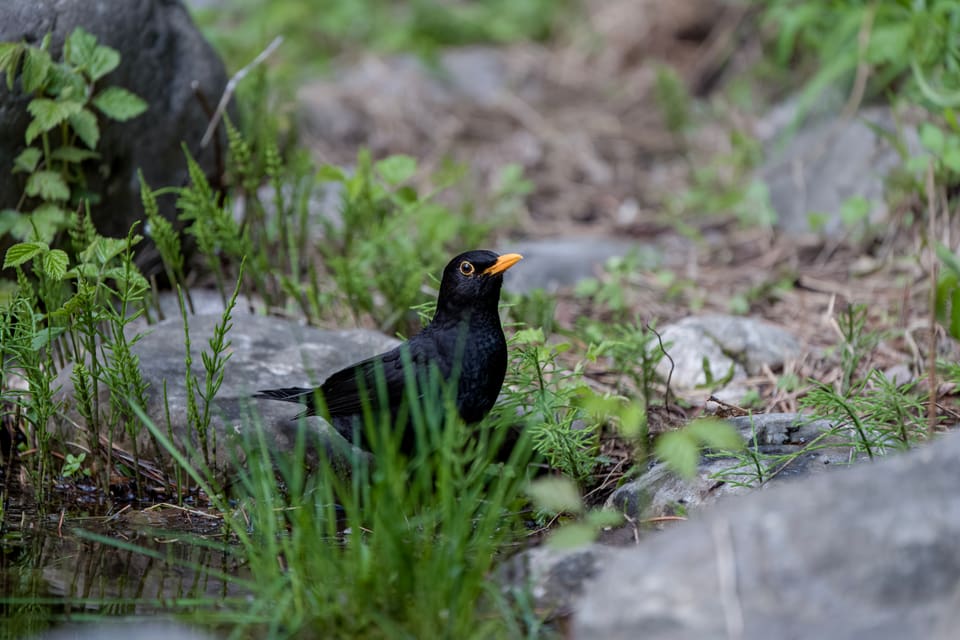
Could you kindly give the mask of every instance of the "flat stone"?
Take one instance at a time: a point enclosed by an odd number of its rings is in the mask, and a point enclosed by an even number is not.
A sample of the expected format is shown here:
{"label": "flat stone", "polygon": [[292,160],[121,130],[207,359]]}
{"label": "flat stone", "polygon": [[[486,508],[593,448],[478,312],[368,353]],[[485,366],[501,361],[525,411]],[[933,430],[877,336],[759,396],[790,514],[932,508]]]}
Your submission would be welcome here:
{"label": "flat stone", "polygon": [[554,238],[523,241],[509,244],[509,251],[523,254],[525,260],[516,268],[510,271],[505,279],[504,289],[511,293],[527,293],[536,289],[543,289],[550,292],[573,286],[586,279],[600,277],[603,273],[604,266],[611,258],[627,256],[633,250],[655,255],[656,250],[649,246],[641,245],[635,242],[606,238],[577,237],[573,238]]}

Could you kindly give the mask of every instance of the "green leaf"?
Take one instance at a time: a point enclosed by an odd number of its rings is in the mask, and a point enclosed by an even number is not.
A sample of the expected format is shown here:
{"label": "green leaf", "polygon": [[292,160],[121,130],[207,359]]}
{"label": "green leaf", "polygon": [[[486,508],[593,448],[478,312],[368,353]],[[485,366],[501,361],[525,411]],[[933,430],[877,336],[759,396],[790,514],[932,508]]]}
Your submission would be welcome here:
{"label": "green leaf", "polygon": [[38,351],[51,343],[58,337],[65,332],[66,327],[46,327],[36,332],[31,341],[31,349],[34,351]]}
{"label": "green leaf", "polygon": [[37,136],[52,129],[74,114],[80,111],[83,107],[82,103],[72,100],[54,100],[46,98],[35,98],[28,103],[27,110],[33,116],[26,133],[26,141],[29,145]]}
{"label": "green leaf", "polygon": [[43,203],[31,213],[25,216],[18,232],[22,234],[22,239],[28,238],[46,242],[52,241],[55,234],[64,228],[67,220],[67,212],[55,204],[49,203]]}
{"label": "green leaf", "polygon": [[960,277],[960,258],[943,243],[938,242],[935,250],[938,257],[944,266],[951,272],[958,277]]}
{"label": "green leaf", "polygon": [[92,151],[72,146],[66,146],[55,149],[51,154],[51,159],[65,161],[69,163],[80,163],[86,160],[91,159],[99,158],[101,154]]}
{"label": "green leaf", "polygon": [[125,121],[140,115],[147,109],[147,103],[131,92],[119,87],[109,87],[93,98],[93,104],[106,115],[114,120]]}
{"label": "green leaf", "polygon": [[0,211],[0,238],[6,234],[11,232],[14,228],[25,216],[21,213],[13,209],[4,209]]}
{"label": "green leaf", "polygon": [[320,167],[317,172],[317,179],[324,182],[343,182],[346,180],[346,176],[342,170],[336,166],[327,164]]}
{"label": "green leaf", "polygon": [[97,47],[97,40],[95,36],[81,27],[76,27],[67,38],[64,45],[64,59],[75,67],[88,68],[93,56],[94,52]]}
{"label": "green leaf", "polygon": [[960,339],[960,287],[954,287],[951,296],[951,305],[948,328],[948,331],[951,337],[955,339]]}
{"label": "green leaf", "polygon": [[930,123],[923,123],[920,128],[919,134],[921,142],[925,148],[935,155],[940,155],[944,149],[945,143],[945,137],[943,131],[938,127]]}
{"label": "green leaf", "polygon": [[597,529],[585,523],[569,523],[560,527],[550,534],[547,543],[551,547],[559,549],[568,549],[580,547],[590,543],[596,539],[597,533]]}
{"label": "green leaf", "polygon": [[573,481],[565,477],[554,476],[542,478],[534,481],[530,484],[527,490],[535,506],[539,509],[553,514],[564,513],[578,514],[584,512],[584,506],[578,488]]}
{"label": "green leaf", "polygon": [[24,52],[25,47],[22,43],[2,42],[0,45],[0,72],[6,72],[6,81],[8,90],[12,90],[14,82],[18,69],[20,60]]}
{"label": "green leaf", "polygon": [[28,94],[33,94],[46,85],[51,68],[53,64],[49,53],[45,50],[34,47],[27,47],[22,74],[23,91]]}
{"label": "green leaf", "polygon": [[870,212],[870,202],[865,198],[861,196],[855,196],[846,200],[841,206],[840,215],[841,219],[846,227],[850,228],[866,220]]}
{"label": "green leaf", "polygon": [[25,192],[30,196],[42,198],[44,200],[65,200],[69,198],[70,194],[69,188],[59,172],[46,170],[36,172],[29,177],[27,182]]}
{"label": "green leaf", "polygon": [[116,69],[120,62],[120,56],[117,51],[104,45],[95,47],[90,62],[87,68],[91,79],[95,82],[115,69]]}
{"label": "green leaf", "polygon": [[692,422],[683,429],[697,440],[709,448],[730,451],[743,449],[744,444],[739,432],[729,422],[713,419],[702,419]]}
{"label": "green leaf", "polygon": [[84,108],[76,113],[72,114],[69,119],[70,124],[74,131],[83,143],[92,149],[96,148],[99,141],[100,132],[95,115],[89,110]]}
{"label": "green leaf", "polygon": [[696,475],[700,452],[696,440],[683,430],[663,433],[657,439],[654,446],[655,455],[681,476],[688,479],[692,478]]}
{"label": "green leaf", "polygon": [[53,249],[43,255],[41,263],[41,269],[47,276],[57,281],[62,280],[66,273],[68,264],[68,256],[64,251],[57,249]]}
{"label": "green leaf", "polygon": [[82,262],[104,265],[114,257],[123,252],[127,246],[127,242],[126,238],[110,238],[101,236],[97,238],[85,249],[81,253],[80,257]]}
{"label": "green leaf", "polygon": [[10,267],[19,266],[32,259],[41,253],[49,249],[47,243],[31,242],[29,243],[19,243],[12,246],[8,250],[5,256],[3,267],[5,269]]}
{"label": "green leaf", "polygon": [[36,168],[39,161],[42,156],[41,150],[34,147],[28,147],[15,158],[13,173],[20,172],[32,173]]}
{"label": "green leaf", "polygon": [[623,523],[624,519],[623,514],[616,510],[604,508],[590,511],[586,516],[586,522],[592,526],[598,528],[614,527]]}
{"label": "green leaf", "polygon": [[385,181],[391,184],[396,185],[406,181],[414,175],[417,169],[417,163],[415,159],[406,155],[398,154],[377,162],[374,166],[376,170]]}
{"label": "green leaf", "polygon": [[960,173],[960,147],[951,145],[944,152],[941,158],[943,163],[947,168],[956,173]]}
{"label": "green leaf", "polygon": [[543,344],[545,340],[544,334],[542,328],[528,328],[526,329],[522,329],[516,332],[513,337],[513,343],[517,345],[526,345],[530,344],[535,345]]}

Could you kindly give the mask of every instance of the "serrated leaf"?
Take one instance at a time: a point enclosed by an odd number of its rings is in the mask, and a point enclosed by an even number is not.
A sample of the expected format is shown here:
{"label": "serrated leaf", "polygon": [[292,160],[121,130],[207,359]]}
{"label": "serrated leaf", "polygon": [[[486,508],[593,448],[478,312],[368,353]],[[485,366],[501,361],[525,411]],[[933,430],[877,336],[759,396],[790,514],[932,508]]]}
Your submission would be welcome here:
{"label": "serrated leaf", "polygon": [[417,163],[415,159],[410,156],[399,154],[388,157],[375,163],[374,168],[384,180],[389,183],[395,185],[399,184],[407,180],[413,176],[417,169]]}
{"label": "serrated leaf", "polygon": [[88,67],[97,46],[97,37],[80,27],[76,27],[67,38],[64,45],[64,56],[66,61],[77,67]]}
{"label": "serrated leaf", "polygon": [[55,63],[51,68],[48,75],[48,84],[45,89],[47,94],[58,96],[61,99],[71,99],[75,98],[86,103],[86,82],[81,74],[65,64],[59,63]]}
{"label": "serrated leaf", "polygon": [[578,488],[573,481],[565,477],[547,477],[533,481],[526,490],[528,494],[538,509],[554,514],[561,513],[579,514],[583,512],[584,506]]}
{"label": "serrated leaf", "polygon": [[36,242],[30,242],[28,243],[19,243],[10,247],[5,255],[3,266],[4,269],[21,265],[30,260],[49,248],[47,244]]}
{"label": "serrated leaf", "polygon": [[654,454],[682,477],[689,479],[696,475],[700,452],[696,441],[684,431],[680,430],[663,433],[657,439],[654,446]]}
{"label": "serrated leaf", "polygon": [[95,115],[87,109],[83,109],[70,116],[69,121],[71,126],[76,134],[85,145],[92,149],[96,148],[99,141],[100,132]]}
{"label": "serrated leaf", "polygon": [[55,204],[45,203],[38,207],[24,219],[18,230],[22,235],[23,239],[29,238],[44,242],[50,242],[58,231],[64,228],[67,218],[67,212]]}
{"label": "serrated leaf", "polygon": [[739,432],[729,423],[721,420],[711,419],[699,419],[686,426],[684,430],[701,443],[710,448],[730,451],[742,449],[744,444]]}
{"label": "serrated leaf", "polygon": [[125,121],[140,115],[147,109],[147,103],[131,92],[119,87],[109,87],[93,98],[93,104],[108,117],[118,121]]}
{"label": "serrated leaf", "polygon": [[41,261],[41,269],[47,276],[57,281],[62,280],[66,273],[69,260],[67,255],[64,251],[57,249],[53,249],[44,254]]}
{"label": "serrated leaf", "polygon": [[91,263],[99,265],[104,265],[113,258],[121,253],[126,249],[127,241],[125,238],[110,238],[101,236],[97,238],[86,248],[81,252],[80,256],[82,263]]}
{"label": "serrated leaf", "polygon": [[54,100],[46,98],[35,98],[28,103],[27,110],[33,117],[29,125],[25,137],[28,145],[38,136],[52,129],[74,114],[80,111],[83,107],[80,102],[72,100]]}
{"label": "serrated leaf", "polygon": [[69,188],[60,173],[48,170],[35,172],[28,178],[25,190],[27,195],[40,198],[50,201],[65,200],[69,198],[70,194]]}
{"label": "serrated leaf", "polygon": [[0,72],[6,72],[6,81],[8,90],[12,90],[14,82],[18,69],[20,60],[24,52],[24,47],[21,43],[3,42],[0,45]]}
{"label": "serrated leaf", "polygon": [[584,523],[572,523],[561,526],[551,533],[546,543],[551,547],[559,549],[567,549],[580,547],[595,541],[597,534],[597,530],[593,527]]}
{"label": "serrated leaf", "polygon": [[46,85],[51,68],[53,64],[49,53],[45,50],[34,47],[27,47],[22,73],[23,91],[28,94],[33,94]]}
{"label": "serrated leaf", "polygon": [[101,44],[94,49],[88,68],[88,72],[92,80],[96,81],[116,69],[120,62],[120,56],[118,52],[112,48]]}
{"label": "serrated leaf", "polygon": [[80,163],[86,160],[91,159],[99,158],[100,154],[96,152],[72,146],[66,146],[55,149],[51,154],[51,159],[65,161],[71,163]]}
{"label": "serrated leaf", "polygon": [[28,147],[16,157],[14,161],[14,173],[21,172],[32,173],[36,168],[39,161],[42,156],[41,150],[34,147]]}

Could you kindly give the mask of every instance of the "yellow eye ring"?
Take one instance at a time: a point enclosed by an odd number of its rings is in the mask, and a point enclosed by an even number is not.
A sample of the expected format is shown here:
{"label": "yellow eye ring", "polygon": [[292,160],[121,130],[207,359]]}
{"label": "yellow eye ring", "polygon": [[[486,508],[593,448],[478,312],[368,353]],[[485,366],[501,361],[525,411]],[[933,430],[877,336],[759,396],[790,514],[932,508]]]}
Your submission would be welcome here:
{"label": "yellow eye ring", "polygon": [[472,276],[475,271],[475,267],[471,262],[467,261],[462,261],[459,267],[460,273],[465,276]]}

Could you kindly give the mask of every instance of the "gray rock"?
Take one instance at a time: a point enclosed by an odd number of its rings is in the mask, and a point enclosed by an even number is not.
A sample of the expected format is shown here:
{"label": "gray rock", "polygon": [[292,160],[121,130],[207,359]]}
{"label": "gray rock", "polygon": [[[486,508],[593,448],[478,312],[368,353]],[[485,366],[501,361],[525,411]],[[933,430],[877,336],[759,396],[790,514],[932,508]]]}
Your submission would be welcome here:
{"label": "gray rock", "polygon": [[521,268],[514,269],[505,280],[504,289],[512,293],[525,293],[537,289],[543,289],[550,292],[575,285],[580,281],[602,275],[604,266],[610,258],[626,256],[631,251],[654,253],[655,249],[632,242],[606,238],[579,237],[575,238],[557,238],[524,241],[510,244],[510,251],[520,253],[525,257]]}
{"label": "gray rock", "polygon": [[[734,382],[760,372],[765,364],[774,370],[781,367],[786,360],[800,354],[801,346],[797,339],[785,330],[757,319],[716,314],[685,318],[664,328],[661,333],[663,344],[673,343],[668,348],[674,367],[670,380],[672,388],[691,389],[707,384],[708,380],[704,368],[704,360],[714,383],[724,380]],[[671,362],[665,358],[658,364],[657,373],[665,380],[670,373]]]}
{"label": "gray rock", "polygon": [[[231,342],[230,354],[221,388],[215,397],[212,423],[216,433],[215,458],[219,469],[228,469],[238,461],[233,460],[232,438],[257,425],[263,425],[272,451],[292,452],[300,424],[294,419],[303,409],[298,405],[284,402],[252,399],[251,394],[260,389],[318,384],[334,371],[393,347],[398,341],[378,332],[366,330],[327,331],[299,325],[287,320],[235,313],[228,338]],[[146,414],[162,427],[166,425],[163,391],[165,385],[172,431],[177,442],[198,445],[197,436],[187,423],[187,394],[185,385],[184,336],[181,319],[175,317],[154,325],[134,347],[134,353],[139,357],[144,379],[148,384]],[[208,342],[220,320],[220,314],[191,316],[189,322],[193,371],[203,387],[205,375],[200,352],[209,349]],[[59,395],[67,402],[68,413],[61,429],[76,438],[72,431],[82,421],[72,403],[72,386],[67,370],[58,381],[63,385]],[[316,438],[317,446],[323,446],[332,430],[319,418],[307,418],[302,423]],[[154,452],[145,428],[138,443],[140,451]],[[108,404],[108,398],[102,397],[101,405]]]}
{"label": "gray rock", "polygon": [[[336,142],[367,146],[377,150],[409,149],[413,140],[410,135],[432,139],[443,132],[437,128],[436,114],[450,109],[452,105],[463,103],[479,106],[492,106],[508,85],[508,76],[503,52],[491,47],[466,47],[445,50],[431,67],[420,58],[413,55],[387,57],[369,56],[337,72],[333,78],[306,85],[299,93],[301,123],[306,135],[328,143]],[[391,131],[378,130],[373,124],[380,122],[395,122],[403,120],[403,126]]]}
{"label": "gray rock", "polygon": [[800,414],[776,413],[733,418],[728,420],[740,433],[748,447],[755,449],[758,458],[746,462],[734,457],[703,457],[694,478],[687,480],[680,477],[662,463],[655,464],[638,478],[617,488],[609,498],[607,504],[637,519],[681,515],[714,503],[722,496],[748,493],[760,484],[778,483],[789,478],[808,475],[847,465],[858,459],[854,450],[839,435],[817,441],[822,447],[806,450],[806,446],[833,427],[828,421],[812,420]]}
{"label": "gray rock", "polygon": [[[209,120],[196,94],[200,92],[211,105],[217,103],[228,79],[222,62],[194,25],[188,12],[179,0],[122,0],[91,2],[84,0],[6,0],[0,4],[0,41],[40,42],[46,33],[52,33],[52,55],[59,58],[64,39],[78,25],[97,36],[100,43],[115,48],[121,55],[121,65],[101,81],[104,86],[121,86],[135,93],[149,104],[147,113],[123,123],[101,119],[100,159],[84,165],[88,189],[102,195],[102,202],[91,205],[91,213],[100,233],[122,238],[142,212],[136,170],[141,169],[147,182],[154,187],[181,186],[187,183],[187,170],[180,143],[185,143],[208,176],[216,173],[215,143],[202,150],[199,144]],[[26,111],[27,98],[20,93],[19,80],[12,93],[0,82],[0,174],[7,178],[0,182],[0,209],[16,207],[24,186],[25,174],[10,175],[13,158],[24,149],[24,134],[30,118]],[[161,213],[173,218],[175,196],[169,194],[160,198]],[[155,253],[147,250],[140,261],[149,269],[154,266]]]}
{"label": "gray rock", "polygon": [[[771,204],[778,214],[778,228],[792,232],[811,232],[808,213],[826,214],[827,219],[821,233],[832,235],[844,229],[840,213],[843,204],[853,196],[864,197],[871,205],[870,220],[875,223],[886,218],[886,199],[884,195],[884,180],[889,172],[903,162],[899,153],[887,140],[877,134],[870,125],[892,132],[897,132],[897,124],[890,109],[885,107],[870,107],[859,112],[855,118],[821,117],[800,128],[782,149],[775,138],[767,146],[768,161],[759,169],[759,176],[768,185]],[[795,113],[792,106],[772,112],[770,117],[776,124],[766,126],[761,123],[760,129],[778,129],[794,119],[784,117],[783,113]],[[915,131],[910,127],[903,129],[910,147],[918,147]]]}
{"label": "gray rock", "polygon": [[555,549],[546,544],[523,551],[515,555],[497,567],[496,578],[503,592],[509,596],[525,593],[532,597],[535,609],[553,616],[562,616],[570,613],[575,599],[583,594],[583,584],[598,573],[603,565],[604,559],[610,556],[612,549],[599,545],[595,545],[574,549]]}
{"label": "gray rock", "polygon": [[904,638],[954,638],[960,619],[960,559],[956,542],[960,534],[960,465],[960,434],[948,434],[935,443],[881,461],[735,498],[699,517],[652,536],[634,548],[614,550],[574,606],[573,637],[610,639],[643,637],[653,640],[698,638],[791,639],[814,638],[896,640]]}

